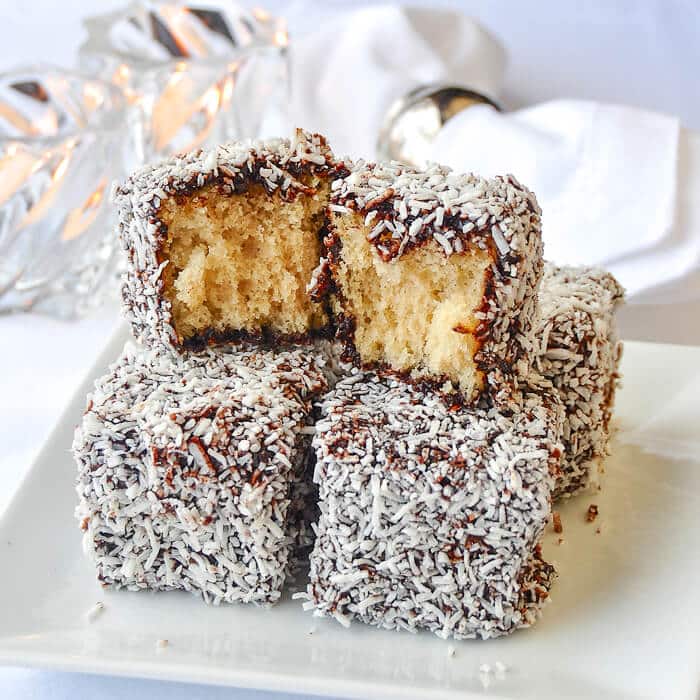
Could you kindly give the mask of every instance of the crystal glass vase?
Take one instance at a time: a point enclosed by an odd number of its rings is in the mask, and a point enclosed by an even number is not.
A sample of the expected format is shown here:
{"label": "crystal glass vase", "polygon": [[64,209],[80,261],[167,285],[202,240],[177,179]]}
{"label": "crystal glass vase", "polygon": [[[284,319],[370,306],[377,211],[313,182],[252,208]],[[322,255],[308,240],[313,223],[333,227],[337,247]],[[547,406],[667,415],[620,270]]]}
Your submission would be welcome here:
{"label": "crystal glass vase", "polygon": [[170,0],[166,2],[137,2],[125,10],[86,19],[88,38],[80,49],[80,65],[85,70],[121,88],[130,103],[130,124],[136,162],[140,163],[237,138],[256,137],[278,131],[284,118],[288,96],[287,35],[283,23],[262,10],[248,10],[228,0],[184,1]]}
{"label": "crystal glass vase", "polygon": [[0,312],[35,309],[68,318],[80,315],[98,303],[112,285],[103,282],[114,277],[117,249],[109,197],[112,182],[124,175],[128,149],[124,124],[126,104],[122,93],[112,85],[74,73],[46,67],[32,67],[0,75]]}

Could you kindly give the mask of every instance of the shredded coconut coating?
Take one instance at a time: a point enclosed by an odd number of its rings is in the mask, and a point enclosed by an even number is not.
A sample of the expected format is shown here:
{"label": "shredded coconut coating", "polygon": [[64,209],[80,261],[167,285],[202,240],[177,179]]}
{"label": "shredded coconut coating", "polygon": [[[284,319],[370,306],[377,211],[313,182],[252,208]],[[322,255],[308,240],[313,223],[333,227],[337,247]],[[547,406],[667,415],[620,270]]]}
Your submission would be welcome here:
{"label": "shredded coconut coating", "polygon": [[539,389],[521,396],[510,412],[483,405],[466,408],[445,403],[444,397],[392,378],[359,373],[341,380],[322,402],[322,414],[312,443],[317,457],[315,478],[320,490],[320,514],[307,591],[299,597],[307,599],[303,606],[321,616],[332,616],[346,626],[353,620],[391,629],[427,629],[444,638],[490,638],[533,623],[548,594],[554,571],[540,556],[539,541],[551,514],[551,496],[560,453],[559,436],[563,414],[555,392]]}
{"label": "shredded coconut coating", "polygon": [[328,388],[321,356],[299,349],[270,352],[251,347],[218,349],[182,356],[142,349],[128,342],[118,361],[97,381],[72,447],[78,466],[78,518],[84,531],[84,548],[95,563],[99,580],[106,585],[131,589],[184,589],[197,594],[209,603],[248,602],[265,605],[277,602],[288,570],[297,568],[296,548],[309,546],[310,524],[304,521],[308,490],[300,484],[308,467],[313,397]]}
{"label": "shredded coconut coating", "polygon": [[624,291],[612,275],[600,269],[581,267],[559,267],[547,262],[540,292],[540,317],[537,333],[541,345],[536,367],[558,390],[566,411],[563,436],[564,452],[560,474],[555,491],[555,497],[570,496],[597,483],[602,462],[607,455],[615,390],[619,382],[619,367],[622,351],[615,320],[615,311],[623,303]]}
{"label": "shredded coconut coating", "polygon": [[[329,210],[337,215],[354,212],[364,217],[366,226],[373,226],[367,238],[384,262],[397,259],[429,241],[437,242],[446,256],[459,255],[475,248],[490,252],[492,261],[482,307],[476,314],[480,322],[477,331],[480,347],[475,358],[480,369],[485,372],[492,393],[503,393],[512,381],[527,377],[536,344],[534,330],[537,314],[537,291],[542,273],[541,211],[534,195],[511,175],[488,179],[472,174],[456,174],[446,167],[434,164],[424,170],[417,170],[398,162],[372,163],[357,161],[347,176],[333,181]],[[328,280],[343,254],[334,236],[331,216],[330,234],[325,240],[326,254],[314,276],[310,292],[317,297],[334,290]],[[347,336],[342,339],[352,347],[352,338]],[[342,306],[342,289],[338,298]]]}
{"label": "shredded coconut coating", "polygon": [[158,217],[162,201],[171,196],[187,193],[216,182],[224,193],[243,192],[250,182],[262,184],[269,193],[277,192],[287,200],[310,191],[299,179],[302,174],[311,173],[330,176],[337,171],[342,171],[344,166],[336,161],[324,138],[298,129],[294,140],[281,139],[233,142],[205,151],[201,150],[143,167],[115,189],[113,197],[117,208],[120,241],[127,257],[127,268],[122,279],[123,313],[131,325],[134,336],[149,347],[165,346],[178,349],[181,344],[173,326],[170,300],[165,298],[161,276],[166,263],[159,256],[167,235],[166,227]]}

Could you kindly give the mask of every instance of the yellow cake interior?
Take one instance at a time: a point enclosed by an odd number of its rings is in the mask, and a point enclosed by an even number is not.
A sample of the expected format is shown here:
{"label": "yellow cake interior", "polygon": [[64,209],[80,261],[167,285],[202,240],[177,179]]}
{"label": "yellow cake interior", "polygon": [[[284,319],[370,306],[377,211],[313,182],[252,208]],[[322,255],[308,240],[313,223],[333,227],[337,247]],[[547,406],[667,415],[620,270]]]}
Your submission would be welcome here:
{"label": "yellow cake interior", "polygon": [[[344,301],[344,310],[355,318],[355,347],[363,362],[386,362],[397,370],[452,378],[454,385],[469,396],[482,389],[484,380],[473,359],[478,346],[474,333],[479,322],[475,315],[483,301],[487,272],[491,262],[489,252],[478,249],[468,251],[463,254],[446,256],[438,244],[431,241],[389,262],[384,262],[367,239],[369,229],[357,214],[334,216],[334,224],[342,242],[341,261],[336,276]],[[342,311],[339,301],[334,300],[334,312]]]}
{"label": "yellow cake interior", "polygon": [[160,252],[160,261],[169,261],[163,274],[165,296],[171,302],[174,328],[182,341],[210,330],[223,334],[242,329],[250,331],[265,330],[291,336],[322,327],[328,322],[323,307],[309,300],[306,287],[321,255],[318,234],[328,196],[328,181],[315,179],[310,182],[318,191],[314,196],[300,194],[291,202],[284,201],[277,193],[269,195],[261,185],[253,184],[243,194],[226,194],[215,185],[204,186],[191,194],[168,198],[160,207],[159,217],[167,227],[167,240]]}

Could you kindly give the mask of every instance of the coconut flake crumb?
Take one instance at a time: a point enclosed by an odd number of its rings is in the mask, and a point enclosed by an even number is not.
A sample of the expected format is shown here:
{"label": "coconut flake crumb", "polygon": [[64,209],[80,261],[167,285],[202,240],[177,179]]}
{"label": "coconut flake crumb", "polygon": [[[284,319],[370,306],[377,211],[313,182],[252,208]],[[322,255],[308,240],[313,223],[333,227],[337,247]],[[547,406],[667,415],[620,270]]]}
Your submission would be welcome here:
{"label": "coconut flake crumb", "polygon": [[92,622],[97,619],[104,610],[104,604],[99,600],[94,606],[87,611],[86,615],[88,622]]}
{"label": "coconut flake crumb", "polygon": [[489,663],[482,663],[479,668],[479,675],[482,686],[486,691],[492,683],[492,669]]}
{"label": "coconut flake crumb", "polygon": [[563,532],[563,529],[560,512],[554,510],[553,515],[553,528],[555,533],[560,534]]}
{"label": "coconut flake crumb", "polygon": [[455,656],[456,652],[454,645],[448,645],[447,648],[447,655],[449,658],[453,658]]}
{"label": "coconut flake crumb", "polygon": [[591,504],[588,508],[586,515],[586,521],[590,523],[594,522],[599,514],[599,510],[597,504]]}

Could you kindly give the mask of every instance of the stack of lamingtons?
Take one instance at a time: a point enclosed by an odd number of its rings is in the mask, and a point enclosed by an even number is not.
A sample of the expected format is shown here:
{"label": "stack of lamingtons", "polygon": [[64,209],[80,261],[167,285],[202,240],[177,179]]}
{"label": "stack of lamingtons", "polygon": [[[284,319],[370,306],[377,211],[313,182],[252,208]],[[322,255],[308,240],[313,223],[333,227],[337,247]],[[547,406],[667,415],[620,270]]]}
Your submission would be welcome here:
{"label": "stack of lamingtons", "polygon": [[346,624],[354,619],[389,628],[425,628],[447,638],[492,637],[532,623],[547,598],[555,570],[542,559],[540,543],[556,498],[573,494],[595,481],[606,450],[620,352],[613,317],[623,291],[609,274],[593,269],[559,268],[543,262],[540,211],[534,195],[510,176],[487,179],[433,166],[422,172],[397,163],[379,164],[336,160],[322,137],[298,131],[293,141],[226,145],[143,168],[116,190],[121,238],[129,261],[123,284],[123,305],[136,339],[97,383],[74,441],[84,542],[103,584],[134,589],[187,589],[213,603],[241,601],[269,604],[279,600],[286,578],[309,568],[302,606]]}

